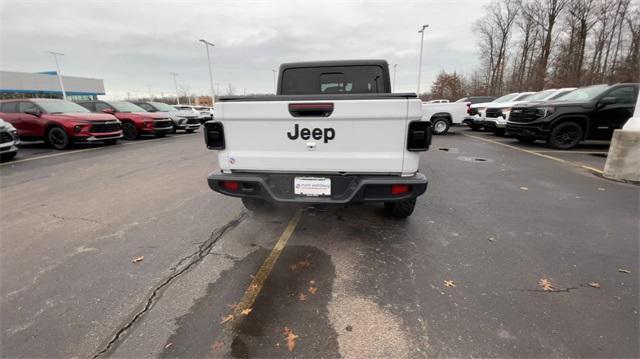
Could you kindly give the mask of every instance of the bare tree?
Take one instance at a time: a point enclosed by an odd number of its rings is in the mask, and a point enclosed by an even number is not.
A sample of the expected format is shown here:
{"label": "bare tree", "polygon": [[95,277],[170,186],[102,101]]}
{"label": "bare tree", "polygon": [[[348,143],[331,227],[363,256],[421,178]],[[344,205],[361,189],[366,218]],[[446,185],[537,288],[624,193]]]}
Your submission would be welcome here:
{"label": "bare tree", "polygon": [[527,7],[528,15],[541,29],[543,34],[543,40],[539,58],[538,58],[534,74],[533,89],[540,90],[544,88],[547,74],[547,68],[551,54],[554,29],[560,15],[567,4],[568,0],[530,0]]}

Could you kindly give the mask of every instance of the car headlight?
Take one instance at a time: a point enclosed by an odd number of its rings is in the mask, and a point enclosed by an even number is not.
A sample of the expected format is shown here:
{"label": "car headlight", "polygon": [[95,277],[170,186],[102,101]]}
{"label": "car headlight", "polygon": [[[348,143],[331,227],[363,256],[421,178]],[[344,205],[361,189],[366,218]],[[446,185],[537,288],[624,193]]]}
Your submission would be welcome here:
{"label": "car headlight", "polygon": [[15,132],[16,130],[16,129],[11,123],[5,122],[5,124],[7,131],[11,132]]}
{"label": "car headlight", "polygon": [[538,119],[547,117],[553,113],[554,113],[555,109],[554,107],[539,107],[541,108],[536,108],[536,116]]}

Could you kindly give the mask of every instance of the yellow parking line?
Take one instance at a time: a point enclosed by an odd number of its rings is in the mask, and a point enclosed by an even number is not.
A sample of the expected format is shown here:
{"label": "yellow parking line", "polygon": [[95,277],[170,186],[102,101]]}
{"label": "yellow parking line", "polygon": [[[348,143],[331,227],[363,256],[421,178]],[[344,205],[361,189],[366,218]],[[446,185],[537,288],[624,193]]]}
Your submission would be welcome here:
{"label": "yellow parking line", "polygon": [[538,152],[525,149],[510,145],[497,141],[472,135],[467,134],[463,134],[464,136],[491,143],[509,148],[551,160],[570,165],[585,169],[603,175],[604,171],[588,166],[576,163],[569,161],[556,157]]}
{"label": "yellow parking line", "polygon": [[[246,290],[241,300],[237,305],[235,309],[235,313],[240,314],[243,310],[252,308],[253,305],[256,299],[263,287],[278,259],[295,229],[302,215],[302,209],[298,209],[290,220],[287,226],[283,232],[269,255],[265,260]],[[236,324],[239,322],[236,319]],[[236,318],[240,317],[236,315]]]}

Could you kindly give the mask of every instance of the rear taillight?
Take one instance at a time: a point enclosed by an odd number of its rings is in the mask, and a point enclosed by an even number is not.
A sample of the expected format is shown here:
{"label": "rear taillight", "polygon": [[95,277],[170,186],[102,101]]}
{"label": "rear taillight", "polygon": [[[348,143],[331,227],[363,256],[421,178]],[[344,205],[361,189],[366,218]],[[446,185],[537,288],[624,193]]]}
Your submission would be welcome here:
{"label": "rear taillight", "polygon": [[402,194],[409,193],[411,189],[410,185],[403,185],[397,184],[391,186],[391,194],[396,195]]}
{"label": "rear taillight", "polygon": [[467,103],[467,114],[471,114],[471,104],[469,103]]}
{"label": "rear taillight", "polygon": [[223,150],[225,147],[225,143],[224,132],[222,123],[218,122],[213,122],[209,121],[204,124],[204,131],[205,141],[208,149],[213,150]]}
{"label": "rear taillight", "polygon": [[414,121],[409,124],[408,132],[407,145],[407,149],[410,151],[424,151],[428,150],[431,142],[431,134],[432,129],[431,126],[431,122],[427,121]]}
{"label": "rear taillight", "polygon": [[223,182],[222,183],[222,187],[227,190],[232,191],[238,191],[240,187],[239,182],[235,181],[225,181]]}

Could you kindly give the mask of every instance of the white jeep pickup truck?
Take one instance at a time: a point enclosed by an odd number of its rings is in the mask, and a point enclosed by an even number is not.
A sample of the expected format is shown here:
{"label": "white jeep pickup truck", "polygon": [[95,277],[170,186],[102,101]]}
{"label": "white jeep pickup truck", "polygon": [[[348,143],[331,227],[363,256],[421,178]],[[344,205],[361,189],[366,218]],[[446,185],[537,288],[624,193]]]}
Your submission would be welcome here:
{"label": "white jeep pickup truck", "polygon": [[428,150],[431,140],[431,123],[422,119],[422,103],[414,93],[391,93],[388,66],[385,60],[358,60],[293,63],[280,65],[276,96],[221,97],[217,102],[215,120],[205,123],[205,141],[209,149],[217,150],[220,170],[209,175],[208,182],[211,189],[223,194],[240,198],[249,210],[262,210],[274,202],[339,204],[369,202],[383,202],[389,215],[400,218],[408,217],[413,212],[417,197],[427,190],[427,178],[418,171],[420,152]]}

